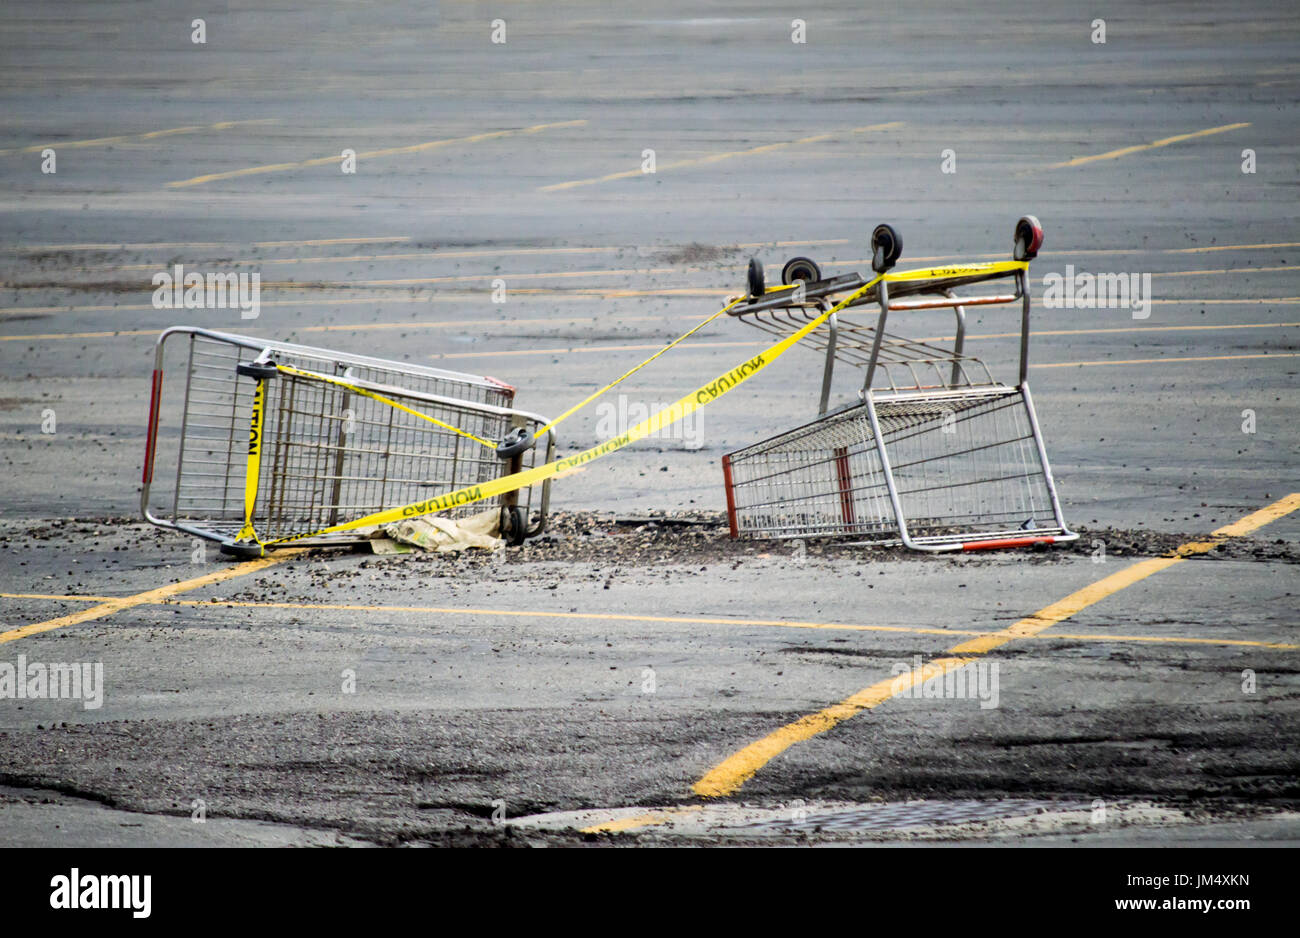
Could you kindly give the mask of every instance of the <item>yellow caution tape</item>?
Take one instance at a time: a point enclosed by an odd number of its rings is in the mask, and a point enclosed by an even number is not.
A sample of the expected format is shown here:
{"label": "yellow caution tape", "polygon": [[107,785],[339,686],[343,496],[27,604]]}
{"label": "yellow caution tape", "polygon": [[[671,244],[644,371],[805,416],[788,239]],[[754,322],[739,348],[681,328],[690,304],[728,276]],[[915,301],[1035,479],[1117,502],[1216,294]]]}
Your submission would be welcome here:
{"label": "yellow caution tape", "polygon": [[253,540],[261,544],[254,530],[252,519],[260,477],[260,463],[264,429],[265,379],[259,379],[255,386],[252,412],[250,417],[249,444],[246,468],[244,503],[244,525],[236,536],[236,541]]}
{"label": "yellow caution tape", "polygon": [[738,297],[726,306],[659,350],[647,359],[569,409],[536,432],[533,439],[539,439],[548,431],[580,409],[613,388],[704,327],[728,311],[737,304],[743,301],[745,297]]}
{"label": "yellow caution tape", "polygon": [[390,523],[415,516],[459,507],[511,492],[579,470],[588,464],[673,424],[732,390],[768,366],[833,315],[864,295],[880,281],[906,281],[1002,273],[1029,269],[1023,260],[971,265],[931,268],[887,273],[877,276],[786,338],[647,418],[622,434],[577,454],[490,481],[469,486],[421,501],[388,509],[328,527],[259,543],[267,546],[287,543],[323,535]]}
{"label": "yellow caution tape", "polygon": [[434,424],[487,447],[495,450],[497,444],[483,439],[433,417],[415,410],[387,397],[364,389],[341,379],[280,364],[274,363],[278,371],[298,377],[321,381],[342,387],[354,393],[380,402]]}

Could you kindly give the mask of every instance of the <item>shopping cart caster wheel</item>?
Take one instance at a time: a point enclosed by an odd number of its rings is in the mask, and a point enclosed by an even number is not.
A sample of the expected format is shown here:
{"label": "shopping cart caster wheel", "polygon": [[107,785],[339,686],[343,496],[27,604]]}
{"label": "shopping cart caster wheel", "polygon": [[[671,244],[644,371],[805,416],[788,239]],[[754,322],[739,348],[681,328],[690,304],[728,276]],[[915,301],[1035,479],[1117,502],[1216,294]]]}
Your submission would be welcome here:
{"label": "shopping cart caster wheel", "polygon": [[250,377],[260,381],[274,378],[279,372],[274,364],[262,362],[242,362],[237,364],[236,369],[238,374]]}
{"label": "shopping cart caster wheel", "polygon": [[525,427],[516,427],[508,432],[496,447],[496,455],[502,459],[508,459],[527,451],[535,445],[535,440]]}
{"label": "shopping cart caster wheel", "polygon": [[219,549],[221,553],[244,560],[260,558],[265,555],[264,547],[256,543],[228,542],[223,542]]}
{"label": "shopping cart caster wheel", "polygon": [[1029,260],[1035,258],[1043,243],[1044,233],[1041,225],[1035,216],[1028,215],[1019,219],[1015,228],[1013,256],[1014,260]]}
{"label": "shopping cart caster wheel", "polygon": [[764,271],[762,263],[756,258],[751,258],[749,263],[747,279],[749,294],[751,298],[762,298],[766,292]]}
{"label": "shopping cart caster wheel", "polygon": [[510,506],[501,508],[500,533],[503,539],[511,546],[517,546],[522,545],[527,535],[528,517],[526,509],[519,506]]}
{"label": "shopping cart caster wheel", "polygon": [[811,259],[804,257],[796,257],[786,262],[782,270],[782,282],[787,285],[791,285],[798,281],[810,283],[822,280],[822,274],[818,265]]}
{"label": "shopping cart caster wheel", "polygon": [[889,225],[883,224],[876,227],[872,234],[871,241],[873,255],[872,262],[872,269],[877,273],[884,273],[893,267],[901,255],[902,245],[901,236]]}

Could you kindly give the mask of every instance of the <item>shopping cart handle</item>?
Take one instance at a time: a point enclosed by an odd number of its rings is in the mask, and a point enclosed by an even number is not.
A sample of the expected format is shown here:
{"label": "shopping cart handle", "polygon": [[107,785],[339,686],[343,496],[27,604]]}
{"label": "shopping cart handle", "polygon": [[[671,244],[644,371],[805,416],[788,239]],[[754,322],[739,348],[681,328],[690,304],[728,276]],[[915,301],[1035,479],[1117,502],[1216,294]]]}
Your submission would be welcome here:
{"label": "shopping cart handle", "polygon": [[802,302],[796,303],[793,291],[785,290],[766,295],[763,299],[751,300],[742,305],[738,305],[728,310],[729,315],[734,316],[774,309],[788,308],[814,302],[819,299],[837,293],[859,289],[867,283],[858,273],[852,273],[810,283],[806,282],[801,292]]}

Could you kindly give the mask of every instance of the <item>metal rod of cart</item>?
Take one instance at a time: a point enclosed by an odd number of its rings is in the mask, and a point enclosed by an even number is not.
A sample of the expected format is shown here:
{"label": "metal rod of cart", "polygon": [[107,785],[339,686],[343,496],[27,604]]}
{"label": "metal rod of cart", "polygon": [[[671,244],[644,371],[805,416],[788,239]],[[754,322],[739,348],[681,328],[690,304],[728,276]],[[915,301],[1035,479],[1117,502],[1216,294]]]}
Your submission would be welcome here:
{"label": "metal rod of cart", "polygon": [[[226,553],[260,556],[264,542],[301,535],[496,478],[553,459],[555,434],[548,429],[536,446],[502,448],[496,444],[512,433],[529,440],[548,423],[545,417],[514,408],[515,388],[496,379],[191,327],[164,330],[156,345],[141,497],[142,515],[155,524],[219,542]],[[532,486],[496,497],[503,536],[513,544],[542,532],[548,516],[549,479],[534,494]],[[299,546],[342,545],[363,539],[355,530],[296,539]],[[451,517],[485,510],[482,504],[447,511]],[[256,542],[242,535],[256,530]]]}
{"label": "metal rod of cart", "polygon": [[[773,538],[852,537],[875,544],[899,544],[922,551],[968,550],[1059,542],[1077,539],[1064,520],[1027,380],[1030,309],[1026,267],[1043,242],[1042,227],[1029,215],[1017,222],[1013,258],[1027,263],[1011,270],[976,264],[931,269],[922,276],[888,273],[901,253],[902,240],[890,226],[880,225],[873,236],[873,270],[883,277],[874,286],[856,273],[825,279],[815,261],[796,257],[783,268],[784,288],[766,289],[760,263],[751,260],[748,297],[728,311],[734,318],[770,333],[786,335],[836,307],[836,296],[855,297],[803,342],[824,355],[823,378],[817,419],[726,455],[722,460],[731,535]],[[1021,305],[1019,376],[1015,386],[996,381],[984,363],[964,352],[966,307]],[[886,331],[889,315],[924,309],[952,309],[957,320],[951,341],[920,341]],[[836,362],[864,369],[858,403],[828,412]],[[957,292],[978,285],[979,292]]]}

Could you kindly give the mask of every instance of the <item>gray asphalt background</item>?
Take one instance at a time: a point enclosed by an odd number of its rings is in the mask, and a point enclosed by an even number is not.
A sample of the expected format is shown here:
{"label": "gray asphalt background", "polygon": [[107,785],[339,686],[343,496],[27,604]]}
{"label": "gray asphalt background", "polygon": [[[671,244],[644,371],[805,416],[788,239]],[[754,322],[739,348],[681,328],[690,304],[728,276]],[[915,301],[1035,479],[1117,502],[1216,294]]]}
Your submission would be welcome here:
{"label": "gray asphalt background", "polygon": [[[1067,518],[1085,533],[1080,549],[950,559],[817,547],[799,564],[787,546],[731,544],[721,535],[721,455],[814,416],[821,361],[799,349],[701,414],[701,449],[674,439],[644,442],[556,485],[559,533],[493,564],[476,558],[303,557],[178,597],[255,604],[150,605],[0,646],[0,660],[103,661],[108,680],[104,708],[0,699],[0,842],[332,842],[335,833],[383,842],[502,837],[488,819],[497,800],[508,814],[689,802],[691,783],[736,748],[956,643],[943,635],[470,613],[446,609],[774,620],[965,630],[1002,628],[1131,561],[1228,523],[1300,489],[1297,373],[1300,12],[1279,4],[907,3],[870,13],[856,4],[684,4],[580,3],[256,5],[58,2],[0,12],[0,419],[3,466],[0,593],[125,596],[223,568],[213,550],[195,564],[189,540],[135,524],[153,337],[177,322],[494,375],[518,386],[521,407],[557,414],[717,308],[756,254],[774,276],[788,256],[808,253],[833,272],[866,271],[871,228],[888,220],[904,234],[904,259],[1009,256],[1015,218],[1032,211],[1047,231],[1030,280],[1074,268],[1152,274],[1153,311],[1037,309],[1030,378]],[[1095,640],[1033,639],[1000,649],[1001,706],[985,711],[972,701],[894,701],[780,755],[740,795],[765,806],[801,799],[1003,798],[1163,799],[1205,818],[1291,809],[1298,799],[1296,651],[1245,646],[1107,641],[1109,634],[1296,643],[1297,516],[1264,527],[1243,547],[1181,564],[1089,608],[1055,630]],[[762,336],[721,321],[623,386],[632,403],[668,402],[753,353]],[[153,310],[148,278],[171,265],[262,273],[262,312]],[[1015,312],[971,310],[972,348],[1011,380],[1015,357]],[[186,820],[197,797],[230,826],[210,837],[96,819],[94,804]],[[5,629],[64,615],[86,603],[17,595],[0,599]],[[352,176],[335,162],[168,188],[192,177],[337,155],[346,147],[362,155]],[[574,120],[585,123],[371,158],[367,152]],[[1066,168],[1053,164],[1240,122],[1248,126]],[[562,450],[599,440],[594,406],[561,426]],[[714,524],[641,530],[613,519],[685,514]],[[542,187],[639,169],[649,147],[660,171],[549,192]],[[943,316],[916,315],[915,335],[946,335]],[[190,42],[192,17],[206,17],[207,44]],[[852,374],[841,370],[836,400],[853,399]],[[341,670],[357,671],[357,693],[340,693]],[[41,173],[43,147],[57,151],[57,174]],[[807,43],[791,43],[791,19],[807,21]],[[1094,17],[1106,19],[1106,43],[1090,42]],[[508,301],[491,302],[493,279],[506,280]],[[506,43],[489,40],[496,17],[506,20]]]}

